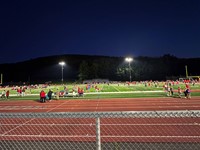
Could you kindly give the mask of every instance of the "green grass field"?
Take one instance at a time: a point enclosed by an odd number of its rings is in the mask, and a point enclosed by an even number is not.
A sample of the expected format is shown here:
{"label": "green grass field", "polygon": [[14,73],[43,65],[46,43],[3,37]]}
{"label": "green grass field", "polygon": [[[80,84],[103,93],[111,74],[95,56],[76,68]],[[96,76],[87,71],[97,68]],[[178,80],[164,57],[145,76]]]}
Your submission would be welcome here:
{"label": "green grass field", "polygon": [[[64,90],[64,86],[66,86],[68,90],[69,93],[72,93],[72,89],[77,89],[77,87],[83,88],[84,90],[84,97],[80,97],[80,98],[85,99],[89,99],[110,98],[131,98],[150,97],[167,97],[167,95],[163,88],[164,83],[159,83],[158,87],[156,87],[152,84],[151,86],[144,87],[146,86],[143,84],[133,84],[129,85],[122,83],[120,84],[96,84],[90,87],[90,89],[86,90],[86,85],[84,84],[77,84],[57,85],[51,85],[43,89],[40,85],[37,89],[27,89],[26,92],[26,96],[22,97],[20,96],[16,96],[17,92],[16,90],[12,90],[12,87],[2,88],[0,90],[1,93],[4,90],[9,90],[10,92],[10,100],[38,100],[39,98],[39,94],[42,89],[47,93],[49,89],[53,90],[54,92],[58,90],[60,91]],[[191,96],[200,96],[200,84],[195,84],[194,86],[190,84],[191,91],[199,91],[197,92],[192,92]],[[178,96],[176,91],[178,88],[178,86],[180,86],[183,91],[185,87],[185,84],[179,84],[179,85],[175,85],[173,86],[174,92],[174,97]],[[69,97],[62,98],[62,97],[59,99],[77,99],[77,97],[73,97],[69,96]],[[97,92],[95,88],[96,85],[100,90]]]}

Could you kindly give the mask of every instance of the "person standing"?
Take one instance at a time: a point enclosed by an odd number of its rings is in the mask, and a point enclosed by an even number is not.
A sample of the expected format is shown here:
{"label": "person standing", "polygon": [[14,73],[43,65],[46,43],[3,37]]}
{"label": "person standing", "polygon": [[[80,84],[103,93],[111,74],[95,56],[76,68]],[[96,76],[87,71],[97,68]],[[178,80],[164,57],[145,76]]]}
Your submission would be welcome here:
{"label": "person standing", "polygon": [[52,98],[52,94],[53,92],[50,88],[47,94],[47,95],[49,99],[50,102]]}
{"label": "person standing", "polygon": [[21,92],[21,96],[24,97],[25,95],[25,87],[23,87]]}
{"label": "person standing", "polygon": [[171,96],[171,89],[169,85],[168,84],[167,91],[167,96]]}
{"label": "person standing", "polygon": [[22,96],[22,87],[20,87],[19,92],[19,96]]}
{"label": "person standing", "polygon": [[56,93],[56,99],[59,100],[60,93],[58,88],[57,90]]}
{"label": "person standing", "polygon": [[40,93],[40,100],[42,103],[46,102],[46,94],[43,89]]}
{"label": "person standing", "polygon": [[180,87],[178,87],[178,95],[181,99],[181,94],[182,92]]}
{"label": "person standing", "polygon": [[9,99],[9,90],[7,90],[6,93],[6,98]]}
{"label": "person standing", "polygon": [[174,94],[173,90],[172,85],[170,88],[170,96],[173,96],[173,92]]}
{"label": "person standing", "polygon": [[20,88],[17,88],[17,96],[20,96]]}

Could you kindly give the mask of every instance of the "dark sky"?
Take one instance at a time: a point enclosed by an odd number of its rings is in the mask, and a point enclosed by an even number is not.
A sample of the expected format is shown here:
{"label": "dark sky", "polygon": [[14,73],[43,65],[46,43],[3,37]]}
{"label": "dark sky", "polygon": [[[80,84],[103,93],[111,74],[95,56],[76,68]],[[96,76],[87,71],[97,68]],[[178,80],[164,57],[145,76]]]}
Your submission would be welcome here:
{"label": "dark sky", "polygon": [[2,0],[0,4],[0,48],[1,52],[0,57],[0,63],[8,63],[21,61],[44,56],[67,54],[81,54],[113,56],[162,56],[165,54],[171,54],[180,58],[187,58],[200,57],[200,0],[62,0],[38,0]]}

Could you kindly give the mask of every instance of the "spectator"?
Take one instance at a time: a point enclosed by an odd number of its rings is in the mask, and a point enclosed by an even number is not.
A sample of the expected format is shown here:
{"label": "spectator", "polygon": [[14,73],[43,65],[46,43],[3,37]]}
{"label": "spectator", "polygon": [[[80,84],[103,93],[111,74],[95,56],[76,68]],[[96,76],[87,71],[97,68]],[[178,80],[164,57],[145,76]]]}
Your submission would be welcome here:
{"label": "spectator", "polygon": [[60,93],[58,89],[57,90],[55,94],[56,94],[56,99],[59,100]]}
{"label": "spectator", "polygon": [[185,97],[185,98],[190,99],[191,97],[191,92],[189,88],[188,88],[184,91]]}
{"label": "spectator", "polygon": [[66,96],[69,92],[67,87],[65,87],[64,92],[64,93]]}
{"label": "spectator", "polygon": [[185,88],[188,89],[190,88],[188,82],[186,85],[185,83]]}
{"label": "spectator", "polygon": [[17,96],[20,96],[20,88],[17,88]]}
{"label": "spectator", "polygon": [[19,96],[22,96],[22,87],[20,87],[19,92]]}
{"label": "spectator", "polygon": [[83,92],[84,92],[82,88],[78,87],[78,96],[83,96]]}
{"label": "spectator", "polygon": [[25,87],[23,87],[21,91],[21,96],[24,97],[25,95]]}
{"label": "spectator", "polygon": [[181,99],[181,94],[182,92],[180,87],[178,87],[178,95]]}
{"label": "spectator", "polygon": [[167,96],[171,96],[171,87],[169,85],[167,88]]}
{"label": "spectator", "polygon": [[170,95],[173,96],[173,92],[174,94],[173,90],[173,89],[174,88],[170,87]]}
{"label": "spectator", "polygon": [[75,90],[72,90],[72,93],[73,97],[76,97],[77,95]]}
{"label": "spectator", "polygon": [[6,98],[5,94],[6,94],[5,90],[3,90],[1,96],[2,100],[4,98],[5,99]]}
{"label": "spectator", "polygon": [[6,93],[6,98],[9,99],[9,90],[7,90]]}
{"label": "spectator", "polygon": [[40,100],[42,103],[46,102],[46,94],[43,89],[40,93]]}
{"label": "spectator", "polygon": [[50,102],[52,98],[52,94],[53,92],[50,88],[47,94],[47,95],[49,99]]}

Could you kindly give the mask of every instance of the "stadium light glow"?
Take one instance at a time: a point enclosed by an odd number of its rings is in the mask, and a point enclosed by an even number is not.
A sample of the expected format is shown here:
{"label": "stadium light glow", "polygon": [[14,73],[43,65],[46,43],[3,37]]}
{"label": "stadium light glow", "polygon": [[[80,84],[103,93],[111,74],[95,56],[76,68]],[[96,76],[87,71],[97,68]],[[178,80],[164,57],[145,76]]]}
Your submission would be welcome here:
{"label": "stadium light glow", "polygon": [[126,57],[125,60],[126,61],[129,63],[129,68],[130,78],[130,83],[131,81],[131,77],[132,79],[131,74],[131,65],[130,64],[133,60],[134,59],[130,57]]}
{"label": "stadium light glow", "polygon": [[63,61],[58,63],[60,64],[58,65],[61,65],[61,70],[62,76],[61,80],[63,85],[63,73],[65,62]]}

